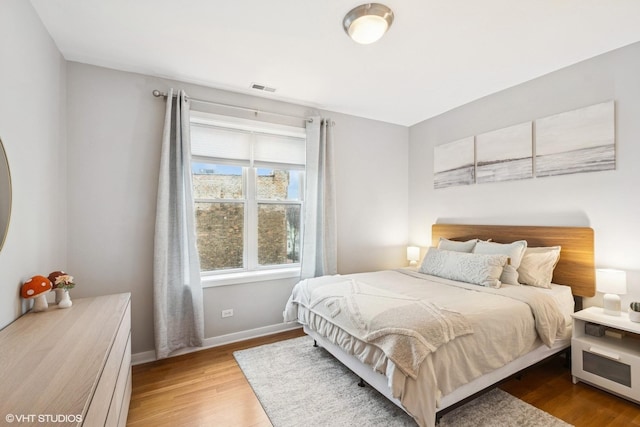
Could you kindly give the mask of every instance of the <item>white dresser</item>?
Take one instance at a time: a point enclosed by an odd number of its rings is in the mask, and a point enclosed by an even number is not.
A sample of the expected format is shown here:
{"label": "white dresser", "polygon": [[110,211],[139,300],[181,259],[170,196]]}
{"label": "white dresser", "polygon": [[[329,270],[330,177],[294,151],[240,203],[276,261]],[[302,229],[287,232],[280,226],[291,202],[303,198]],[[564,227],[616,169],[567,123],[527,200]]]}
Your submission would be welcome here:
{"label": "white dresser", "polygon": [[46,312],[25,314],[0,332],[0,424],[75,426],[125,426],[131,393],[131,331],[130,293],[125,293],[91,298],[73,299],[73,307],[61,310],[52,304]]}

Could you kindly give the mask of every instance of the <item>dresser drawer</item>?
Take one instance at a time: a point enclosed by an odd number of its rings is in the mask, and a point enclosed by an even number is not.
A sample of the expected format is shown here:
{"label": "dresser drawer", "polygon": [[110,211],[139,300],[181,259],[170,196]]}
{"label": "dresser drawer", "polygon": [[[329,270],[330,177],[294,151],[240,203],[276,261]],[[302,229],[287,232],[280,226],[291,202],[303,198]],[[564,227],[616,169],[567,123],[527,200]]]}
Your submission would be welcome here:
{"label": "dresser drawer", "polygon": [[118,427],[126,427],[127,423],[128,415],[132,391],[132,371],[130,366],[128,371],[128,375],[126,380],[124,394],[120,411]]}
{"label": "dresser drawer", "polygon": [[[114,397],[123,362],[130,366],[130,304],[125,312],[111,349],[109,353],[84,421],[83,426],[104,426]],[[124,355],[128,352],[128,358]]]}
{"label": "dresser drawer", "polygon": [[[107,417],[106,426],[115,426],[122,425],[119,419],[125,402],[127,383],[130,377],[131,369],[131,340],[129,335],[126,349],[122,359],[122,361],[110,407]],[[125,418],[124,423],[125,425],[127,413],[124,413]]]}

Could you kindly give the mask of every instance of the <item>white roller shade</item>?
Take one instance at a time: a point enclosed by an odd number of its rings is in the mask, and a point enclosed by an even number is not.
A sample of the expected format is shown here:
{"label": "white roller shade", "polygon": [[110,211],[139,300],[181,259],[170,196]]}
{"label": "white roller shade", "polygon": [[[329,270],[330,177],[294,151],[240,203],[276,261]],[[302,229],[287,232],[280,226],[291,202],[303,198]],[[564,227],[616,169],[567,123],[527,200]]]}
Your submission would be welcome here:
{"label": "white roller shade", "polygon": [[192,155],[217,159],[224,159],[240,161],[243,164],[249,164],[251,157],[251,135],[243,131],[231,129],[224,129],[219,127],[191,123],[191,147]]}
{"label": "white roller shade", "polygon": [[304,168],[306,155],[306,140],[304,130],[291,127],[260,123],[253,121],[234,118],[227,121],[218,116],[201,113],[191,117],[191,148],[193,157],[208,159],[228,164],[251,165],[258,167],[290,166],[295,169]]}
{"label": "white roller shade", "polygon": [[279,163],[277,164],[287,164],[301,166],[305,166],[305,140],[299,138],[267,135],[263,134],[256,134],[254,141],[254,161],[256,165]]}

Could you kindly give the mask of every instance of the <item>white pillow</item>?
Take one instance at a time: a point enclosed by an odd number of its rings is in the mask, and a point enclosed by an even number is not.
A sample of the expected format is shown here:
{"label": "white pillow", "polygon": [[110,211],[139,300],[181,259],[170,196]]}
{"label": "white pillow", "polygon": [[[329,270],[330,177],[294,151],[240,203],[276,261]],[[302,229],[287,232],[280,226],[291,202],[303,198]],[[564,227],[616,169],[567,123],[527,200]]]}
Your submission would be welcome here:
{"label": "white pillow", "polygon": [[461,252],[471,253],[473,250],[478,240],[479,239],[472,239],[464,242],[460,241],[455,241],[440,237],[439,242],[437,248],[440,249],[452,251]]}
{"label": "white pillow", "polygon": [[560,258],[561,246],[554,246],[552,247],[532,247],[526,249],[518,270],[520,283],[526,285],[550,289],[554,270]]}
{"label": "white pillow", "polygon": [[501,285],[499,278],[508,259],[507,255],[489,255],[458,252],[440,249],[431,247],[426,254],[419,270],[422,273],[428,274],[452,280],[470,283],[487,287],[499,288]]}
{"label": "white pillow", "polygon": [[526,240],[520,240],[508,244],[504,244],[492,242],[478,241],[474,248],[473,253],[482,254],[502,254],[509,257],[509,264],[504,267],[500,280],[504,283],[515,285],[519,285],[519,277],[517,269],[519,268],[524,252],[527,247],[527,243]]}

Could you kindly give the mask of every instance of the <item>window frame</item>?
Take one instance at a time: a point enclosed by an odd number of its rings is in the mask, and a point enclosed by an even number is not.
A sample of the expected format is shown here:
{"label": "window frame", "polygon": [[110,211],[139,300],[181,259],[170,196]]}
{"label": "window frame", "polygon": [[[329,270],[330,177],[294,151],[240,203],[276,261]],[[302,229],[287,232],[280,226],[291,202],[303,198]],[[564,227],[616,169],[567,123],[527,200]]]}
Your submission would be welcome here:
{"label": "window frame", "polygon": [[[301,262],[301,254],[298,262],[293,263],[262,265],[259,264],[259,249],[258,245],[259,227],[259,205],[264,204],[296,206],[300,207],[299,231],[300,251],[302,247],[302,241],[304,222],[303,223],[304,201],[304,186],[306,179],[305,170],[301,168],[295,168],[290,165],[282,165],[274,164],[270,168],[274,170],[300,171],[300,191],[298,199],[294,200],[261,199],[256,196],[249,202],[249,210],[253,209],[253,213],[252,217],[255,221],[255,242],[250,242],[250,244],[255,244],[254,248],[256,267],[252,270],[267,270],[281,268],[296,268],[299,270]],[[257,180],[258,178],[257,169],[266,168],[263,166],[252,168],[253,176],[248,179],[253,179],[254,185],[254,190],[257,194],[258,183]]]}
{"label": "window frame", "polygon": [[[201,278],[203,287],[208,287],[286,278],[299,277],[301,257],[294,263],[259,265],[258,241],[259,231],[259,206],[263,204],[286,205],[300,206],[299,237],[301,252],[304,221],[304,190],[306,179],[306,165],[301,165],[273,162],[254,162],[253,149],[249,163],[228,159],[218,158],[192,154],[191,163],[202,163],[238,166],[242,168],[242,179],[243,197],[231,199],[212,199],[194,198],[194,203],[244,203],[243,244],[243,267],[205,271],[201,269]],[[258,169],[284,170],[300,172],[299,189],[298,199],[293,200],[287,200],[265,199],[257,197],[258,179]],[[270,128],[258,130],[251,129],[245,130],[250,136],[252,148],[255,141],[255,134],[268,134],[276,136],[291,137],[286,134],[280,135],[271,129],[273,125],[269,124]],[[204,124],[201,117],[191,123],[200,126]],[[303,128],[299,128],[301,136],[305,131]],[[300,136],[303,145],[306,139]],[[211,126],[224,127],[216,123]]]}

